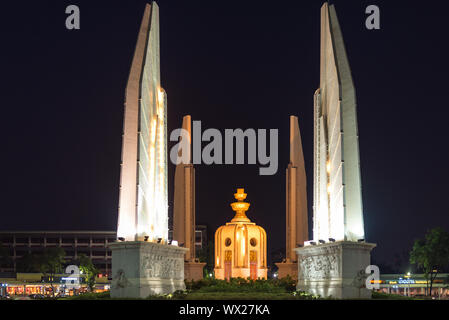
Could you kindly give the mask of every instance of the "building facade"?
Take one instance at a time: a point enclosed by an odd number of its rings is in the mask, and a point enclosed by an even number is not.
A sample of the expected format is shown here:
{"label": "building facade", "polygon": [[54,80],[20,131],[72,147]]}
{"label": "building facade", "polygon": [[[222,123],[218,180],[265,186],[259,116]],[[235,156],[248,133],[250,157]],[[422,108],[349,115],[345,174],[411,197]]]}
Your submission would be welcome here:
{"label": "building facade", "polygon": [[7,272],[17,272],[17,265],[20,259],[27,254],[40,254],[47,248],[61,247],[66,253],[65,259],[67,262],[78,259],[79,255],[83,254],[90,258],[97,269],[105,276],[109,276],[111,268],[111,253],[108,247],[109,243],[116,241],[116,232],[110,231],[0,231],[0,242],[8,254],[11,261],[10,265],[0,267],[0,271]]}
{"label": "building facade", "polygon": [[[414,297],[426,295],[427,290],[430,285],[425,278],[424,274],[381,274],[378,283],[380,288],[375,291]],[[432,298],[449,299],[449,273],[439,273],[433,282],[432,289]]]}
{"label": "building facade", "polygon": [[[207,245],[208,238],[207,237],[207,226],[205,225],[196,225],[195,230],[195,249],[197,250],[201,249]],[[173,240],[173,230],[170,229],[168,233],[168,237],[169,241]]]}
{"label": "building facade", "polygon": [[[66,254],[65,259],[68,262],[77,259],[80,254],[84,254],[91,259],[94,265],[104,277],[110,277],[111,265],[111,251],[109,248],[109,244],[116,241],[118,234],[114,231],[0,231],[0,245],[4,250],[10,259],[10,264],[0,265],[0,272],[18,272],[17,265],[20,259],[26,254],[38,254],[43,252],[46,248],[59,247],[63,248]],[[196,249],[200,249],[207,244],[207,227],[204,225],[197,225],[195,232],[195,243]],[[169,236],[173,232],[169,229]]]}

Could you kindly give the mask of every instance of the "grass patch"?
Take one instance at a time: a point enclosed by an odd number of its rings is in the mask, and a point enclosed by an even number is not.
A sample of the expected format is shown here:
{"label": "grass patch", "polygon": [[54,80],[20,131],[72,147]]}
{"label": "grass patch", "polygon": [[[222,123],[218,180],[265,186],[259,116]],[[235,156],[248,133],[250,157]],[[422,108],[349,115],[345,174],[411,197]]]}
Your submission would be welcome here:
{"label": "grass patch", "polygon": [[61,298],[57,299],[60,300],[100,300],[111,299],[110,296],[110,292],[108,291],[104,291],[106,292],[96,293],[85,293],[78,295]]}
{"label": "grass patch", "polygon": [[293,293],[296,289],[296,284],[294,280],[288,277],[283,279],[257,280],[252,280],[240,278],[232,278],[230,281],[214,279],[204,279],[197,281],[186,281],[186,287],[187,291],[192,292],[210,293],[215,292],[229,292],[239,293],[243,292],[246,293],[253,292],[276,293]]}
{"label": "grass patch", "polygon": [[261,292],[211,292],[207,293],[201,292],[193,292],[188,294],[183,298],[186,300],[299,300],[304,300],[304,297],[299,295],[294,295],[291,293],[283,293]]}
{"label": "grass patch", "polygon": [[416,300],[415,298],[411,297],[404,296],[395,294],[390,294],[381,292],[377,292],[373,291],[372,294],[372,299],[387,300]]}
{"label": "grass patch", "polygon": [[[313,300],[322,298],[303,292],[292,290],[290,285],[288,285],[283,281],[266,280],[254,281],[254,283],[243,282],[240,280],[231,281],[228,283],[222,283],[221,280],[214,280],[201,280],[194,283],[190,283],[190,288],[185,291],[177,291],[172,294],[160,295],[153,295],[146,298],[149,300]],[[76,296],[58,298],[58,300],[111,300],[109,291],[100,293],[86,293]],[[372,292],[372,299],[385,300],[420,300],[417,298],[379,292]],[[117,299],[120,300],[129,300],[127,299]]]}
{"label": "grass patch", "polygon": [[[308,300],[319,299],[319,297],[304,292],[296,291],[295,282],[292,278],[261,280],[253,280],[238,278],[234,278],[229,281],[213,279],[204,279],[197,281],[186,281],[186,291],[177,291],[172,294],[160,295],[153,295],[148,297],[149,300]],[[81,295],[62,298],[58,300],[107,300],[111,299],[109,292],[104,292],[100,293],[86,293]]]}
{"label": "grass patch", "polygon": [[186,281],[186,291],[178,291],[172,294],[166,295],[156,295],[148,297],[153,300],[163,299],[186,300],[300,300],[319,299],[319,297],[303,292],[296,292],[296,281],[288,277],[281,279],[259,280],[254,280],[239,278],[233,278],[229,281],[214,279],[204,279],[197,281]]}

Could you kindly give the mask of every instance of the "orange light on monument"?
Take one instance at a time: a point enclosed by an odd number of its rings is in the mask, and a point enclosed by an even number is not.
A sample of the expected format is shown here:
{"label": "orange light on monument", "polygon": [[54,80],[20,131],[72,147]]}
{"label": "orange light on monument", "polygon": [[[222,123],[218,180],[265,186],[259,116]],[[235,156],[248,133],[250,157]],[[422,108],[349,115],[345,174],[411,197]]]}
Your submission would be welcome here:
{"label": "orange light on monument", "polygon": [[267,279],[266,252],[266,233],[264,229],[253,222],[246,216],[246,212],[251,204],[244,201],[247,195],[243,188],[237,190],[234,196],[237,201],[230,204],[232,209],[236,212],[234,218],[225,225],[218,228],[215,234],[215,250],[216,264],[214,272],[217,279],[229,279],[233,277],[249,278],[254,279],[260,278]]}

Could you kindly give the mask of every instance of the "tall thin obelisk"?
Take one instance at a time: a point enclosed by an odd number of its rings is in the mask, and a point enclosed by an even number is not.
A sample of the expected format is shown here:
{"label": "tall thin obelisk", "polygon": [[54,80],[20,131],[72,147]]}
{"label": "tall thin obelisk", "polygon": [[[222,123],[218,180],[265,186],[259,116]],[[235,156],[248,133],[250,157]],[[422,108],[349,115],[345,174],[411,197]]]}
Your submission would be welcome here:
{"label": "tall thin obelisk", "polygon": [[308,220],[306,178],[305,165],[298,119],[296,116],[290,116],[290,162],[286,171],[286,188],[287,192],[286,207],[287,228],[286,261],[296,261],[296,255],[293,249],[302,244],[309,239],[308,234]]}
{"label": "tall thin obelisk", "polygon": [[145,298],[154,294],[166,294],[185,289],[184,276],[184,259],[187,249],[168,244],[167,169],[167,142],[166,115],[167,103],[166,95],[160,84],[159,49],[159,9],[155,1],[146,5],[138,37],[126,90],[123,130],[123,139],[118,220],[117,235],[119,241],[109,244],[112,254],[112,267],[111,298]]}
{"label": "tall thin obelisk", "polygon": [[159,9],[156,3],[152,2],[146,6],[139,33],[126,89],[121,170],[117,236],[128,240],[142,240],[147,237],[151,242],[158,239],[167,240],[168,236],[167,173],[167,148],[166,117],[167,101],[165,92],[160,83],[159,26]]}
{"label": "tall thin obelisk", "polygon": [[297,256],[294,250],[298,245],[301,246],[308,240],[308,218],[307,201],[306,178],[305,166],[300,131],[297,116],[290,116],[290,160],[286,172],[286,259],[281,263],[276,263],[278,270],[278,277],[281,278],[288,276],[296,278],[297,274]]}
{"label": "tall thin obelisk", "polygon": [[365,269],[370,265],[370,253],[376,244],[365,243],[361,187],[355,90],[339,24],[334,6],[324,3],[321,9],[321,44],[320,67],[320,87],[314,94],[314,148],[313,241],[307,241],[304,247],[295,249],[298,255],[298,280],[297,289],[307,291],[325,297],[331,296],[335,298],[371,298],[371,292],[367,289]]}
{"label": "tall thin obelisk", "polygon": [[[187,152],[188,156],[184,155],[184,159],[188,161],[185,163],[181,162],[176,165],[175,173],[174,194],[173,219],[173,238],[190,250],[186,255],[186,261],[194,261],[195,257],[195,170],[191,161],[190,152]],[[191,150],[191,116],[186,114],[183,118],[182,128],[188,133],[188,137],[182,136],[181,139],[186,138],[188,141],[182,145],[188,146],[189,150],[180,149],[185,152]],[[178,157],[182,159],[182,155],[178,153]]]}
{"label": "tall thin obelisk", "polygon": [[[203,278],[203,269],[206,264],[197,262],[195,254],[195,231],[196,227],[195,218],[195,169],[191,161],[191,116],[187,115],[183,117],[182,129],[185,130],[185,134],[181,136],[181,140],[179,144],[183,146],[178,152],[178,160],[175,171],[173,219],[173,239],[183,244],[190,251],[186,254],[184,267],[185,275],[185,279],[190,280],[198,280]],[[188,154],[183,155],[184,151]],[[181,141],[185,139],[188,141]]]}

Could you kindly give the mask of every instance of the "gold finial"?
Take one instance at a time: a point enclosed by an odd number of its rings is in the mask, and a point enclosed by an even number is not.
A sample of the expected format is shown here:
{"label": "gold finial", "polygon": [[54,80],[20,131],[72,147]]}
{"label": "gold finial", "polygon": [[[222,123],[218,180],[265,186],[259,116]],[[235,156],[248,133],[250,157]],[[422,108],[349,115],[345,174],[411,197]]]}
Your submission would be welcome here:
{"label": "gold finial", "polygon": [[234,217],[231,221],[232,222],[250,222],[250,221],[247,217],[245,212],[249,209],[250,203],[245,202],[242,200],[245,200],[248,194],[244,193],[244,188],[238,188],[237,191],[238,192],[234,194],[235,199],[239,202],[235,202],[231,203],[231,205],[232,209],[237,212],[236,213]]}
{"label": "gold finial", "polygon": [[242,201],[246,199],[247,195],[248,194],[244,193],[244,188],[238,188],[237,191],[238,192],[234,194],[235,199],[239,200],[237,201]]}

